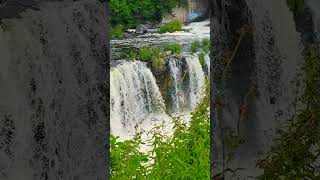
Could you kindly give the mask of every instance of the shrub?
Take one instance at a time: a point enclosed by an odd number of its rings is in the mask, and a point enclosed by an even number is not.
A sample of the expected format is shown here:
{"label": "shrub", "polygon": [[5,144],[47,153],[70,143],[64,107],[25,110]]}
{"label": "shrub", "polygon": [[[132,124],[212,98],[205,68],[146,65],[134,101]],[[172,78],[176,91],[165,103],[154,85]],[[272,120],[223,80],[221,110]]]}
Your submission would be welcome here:
{"label": "shrub", "polygon": [[182,51],[182,49],[181,45],[176,43],[171,43],[173,44],[169,44],[165,46],[165,51],[171,51],[173,54],[180,55]]}
{"label": "shrub", "polygon": [[194,40],[191,44],[190,51],[193,53],[195,53],[199,50],[200,46],[200,41],[198,40]]}
{"label": "shrub", "polygon": [[[121,142],[116,138],[111,135],[111,179],[194,179],[210,179],[210,112],[209,108],[210,96],[210,86],[208,80],[206,82],[206,95],[191,114],[190,126],[186,126],[185,121],[179,117],[173,120],[174,126],[172,138],[161,134],[158,127],[153,128],[150,132],[152,135],[150,142],[141,142],[141,136],[139,133],[131,140]],[[151,152],[142,152],[139,150],[139,146],[146,143],[152,147]]]}
{"label": "shrub", "polygon": [[119,142],[119,137],[114,137],[112,134],[110,137],[110,146],[111,151],[110,155],[111,161],[110,165],[111,167],[111,179],[130,179],[127,177],[131,177],[135,176],[137,180],[138,179],[143,179],[146,175],[147,170],[145,166],[144,167],[144,163],[148,161],[148,156],[145,154],[139,151],[139,147],[142,143],[141,138],[139,134],[137,134],[132,140],[120,141]]}
{"label": "shrub", "polygon": [[143,47],[145,48],[141,48],[139,52],[139,57],[141,61],[147,62],[151,63],[152,68],[156,69],[160,69],[164,67],[165,56],[164,55],[158,48],[153,48]]}
{"label": "shrub", "polygon": [[203,53],[199,53],[198,56],[199,61],[202,66],[204,66],[206,64],[205,59],[205,54]]}
{"label": "shrub", "polygon": [[209,53],[210,47],[210,42],[209,38],[205,38],[204,40],[203,38],[202,44],[203,50],[205,53]]}
{"label": "shrub", "polygon": [[182,29],[182,22],[178,20],[174,20],[174,21],[169,22],[160,27],[160,33],[164,33],[169,32],[171,33],[177,31],[181,31]]}
{"label": "shrub", "polygon": [[122,38],[123,36],[124,31],[122,25],[116,25],[115,27],[111,28],[111,38]]}

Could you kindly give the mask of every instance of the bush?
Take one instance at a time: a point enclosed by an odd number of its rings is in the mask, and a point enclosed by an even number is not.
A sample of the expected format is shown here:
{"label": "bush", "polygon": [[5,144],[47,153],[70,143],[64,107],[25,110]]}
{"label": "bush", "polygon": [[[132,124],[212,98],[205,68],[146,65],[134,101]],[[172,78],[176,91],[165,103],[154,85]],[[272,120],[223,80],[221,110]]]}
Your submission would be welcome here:
{"label": "bush", "polygon": [[160,27],[160,33],[164,33],[169,32],[171,33],[177,31],[182,31],[182,22],[178,20],[174,20],[174,21],[169,22]]}
{"label": "bush", "polygon": [[153,48],[143,47],[145,48],[141,48],[139,52],[139,57],[141,61],[147,62],[151,63],[152,68],[156,69],[160,69],[164,67],[165,56],[164,55],[158,48]]}
{"label": "bush", "polygon": [[171,51],[173,54],[180,55],[182,51],[182,49],[181,45],[176,43],[171,43],[173,44],[167,44],[165,47],[165,51]]}
{"label": "bush", "polygon": [[198,40],[194,40],[191,44],[190,51],[193,53],[195,53],[199,50],[200,46],[200,41]]}
{"label": "bush", "polygon": [[210,96],[209,84],[207,79],[206,84],[206,95],[191,114],[190,127],[186,126],[185,121],[179,118],[173,119],[174,127],[174,132],[172,137],[168,137],[160,134],[157,127],[150,131],[152,138],[148,143],[152,148],[151,152],[147,153],[140,152],[139,148],[144,142],[141,141],[141,136],[138,132],[134,139],[122,142],[111,135],[111,179],[196,179],[210,179],[210,112],[209,108]]}
{"label": "bush", "polygon": [[206,64],[205,59],[205,54],[203,53],[199,53],[198,56],[199,61],[202,66],[204,66]]}
{"label": "bush", "polygon": [[117,25],[111,29],[111,38],[122,38],[124,33],[124,31],[122,25]]}
{"label": "bush", "polygon": [[205,38],[204,40],[203,38],[202,44],[203,50],[205,53],[209,53],[210,47],[210,42],[209,38]]}

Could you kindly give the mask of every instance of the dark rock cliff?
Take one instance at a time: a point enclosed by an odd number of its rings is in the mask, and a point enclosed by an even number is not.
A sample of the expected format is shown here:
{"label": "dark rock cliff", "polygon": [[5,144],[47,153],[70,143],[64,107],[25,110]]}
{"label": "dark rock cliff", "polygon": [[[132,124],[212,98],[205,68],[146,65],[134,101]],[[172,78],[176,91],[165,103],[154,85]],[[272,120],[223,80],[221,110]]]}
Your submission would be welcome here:
{"label": "dark rock cliff", "polygon": [[305,44],[315,41],[316,27],[314,23],[316,12],[311,10],[315,7],[306,6],[304,15],[297,17],[290,10],[285,1],[272,0],[268,1],[258,0],[243,0],[239,1],[227,0],[211,0],[211,42],[213,46],[211,53],[212,62],[211,67],[212,90],[211,88],[212,144],[212,177],[223,177],[230,179],[245,179],[260,175],[263,170],[256,168],[256,161],[271,148],[277,135],[277,130],[282,127],[294,112],[294,103],[296,98],[301,92],[301,80],[303,60],[302,52]]}
{"label": "dark rock cliff", "polygon": [[[13,14],[7,14],[1,10],[0,16],[2,20],[0,31],[0,52],[1,56],[0,67],[0,179],[16,180],[21,179],[29,180],[66,179],[101,180],[107,178],[107,152],[106,147],[109,115],[108,96],[108,72],[109,64],[108,60],[107,19],[105,4],[94,0],[81,0],[77,1],[42,2],[37,4],[37,9],[27,8]],[[21,17],[16,19],[16,14]],[[23,4],[27,7],[31,4]]]}

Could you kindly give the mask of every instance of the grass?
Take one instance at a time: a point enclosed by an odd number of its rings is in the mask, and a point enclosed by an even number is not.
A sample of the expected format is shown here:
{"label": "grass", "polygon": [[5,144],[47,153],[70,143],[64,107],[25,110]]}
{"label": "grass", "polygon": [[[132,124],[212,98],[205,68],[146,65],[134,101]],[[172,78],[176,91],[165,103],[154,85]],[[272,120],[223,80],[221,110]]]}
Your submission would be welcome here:
{"label": "grass", "polygon": [[174,54],[179,55],[182,53],[182,48],[180,44],[174,43],[170,43],[172,44],[167,44],[164,49],[166,51],[170,51]]}
{"label": "grass", "polygon": [[147,62],[151,63],[152,68],[157,69],[162,69],[164,67],[165,61],[165,56],[163,52],[161,52],[159,48],[155,48],[143,47],[145,48],[141,48],[139,52],[139,57],[141,61]]}
{"label": "grass", "polygon": [[137,133],[133,139],[122,142],[116,137],[111,136],[111,179],[117,180],[128,179],[136,179],[140,180],[149,179],[157,180],[168,179],[210,179],[210,160],[209,156],[210,152],[210,118],[209,103],[210,99],[209,94],[209,84],[207,79],[206,84],[206,95],[191,114],[190,126],[186,126],[183,119],[177,118],[173,120],[174,125],[174,132],[172,137],[163,136],[159,132],[157,126],[151,132],[152,138],[148,144],[154,148],[148,153],[144,153],[139,150],[139,146],[143,144],[141,140],[141,134]]}
{"label": "grass", "polygon": [[182,24],[183,24],[182,22],[178,20],[174,20],[174,21],[169,22],[165,24],[160,27],[160,33],[164,33],[168,32],[171,33],[177,31],[182,31]]}
{"label": "grass", "polygon": [[111,38],[122,38],[124,34],[124,30],[122,25],[116,25],[116,26],[111,28]]}
{"label": "grass", "polygon": [[127,59],[131,61],[135,61],[138,57],[138,55],[134,50],[133,52],[132,50],[128,52],[126,56],[127,56]]}
{"label": "grass", "polygon": [[190,48],[190,52],[192,53],[196,53],[199,49],[201,46],[201,44],[199,40],[194,40],[191,44]]}
{"label": "grass", "polygon": [[210,39],[209,38],[205,38],[204,40],[203,38],[202,45],[203,50],[205,53],[209,53],[210,47]]}
{"label": "grass", "polygon": [[198,56],[199,61],[202,66],[204,66],[206,64],[205,59],[205,55],[202,51],[202,53],[199,53]]}

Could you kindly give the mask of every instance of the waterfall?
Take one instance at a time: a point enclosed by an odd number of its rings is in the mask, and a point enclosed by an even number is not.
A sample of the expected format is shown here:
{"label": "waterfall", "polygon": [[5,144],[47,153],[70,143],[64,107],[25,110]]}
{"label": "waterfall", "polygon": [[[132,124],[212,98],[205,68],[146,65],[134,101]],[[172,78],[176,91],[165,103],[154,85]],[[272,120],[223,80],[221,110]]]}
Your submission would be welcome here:
{"label": "waterfall", "polygon": [[186,62],[188,66],[189,80],[189,99],[190,107],[193,108],[194,108],[202,97],[204,93],[205,76],[200,63],[197,56],[187,56],[186,58]]}
{"label": "waterfall", "polygon": [[172,86],[173,91],[170,94],[170,96],[172,103],[173,112],[181,112],[183,109],[182,105],[185,104],[185,93],[183,92],[182,83],[182,78],[183,74],[182,73],[181,60],[177,59],[170,59],[168,64],[169,68],[170,76],[172,80]]}
{"label": "waterfall", "polygon": [[111,85],[110,90],[110,100],[111,126],[112,134],[118,135],[123,139],[130,139],[134,133],[138,130],[148,131],[155,124],[153,123],[169,119],[165,112],[165,108],[172,108],[169,112],[176,113],[183,113],[190,112],[202,98],[204,91],[205,76],[201,65],[197,56],[191,56],[189,55],[184,58],[172,58],[168,59],[167,71],[172,83],[167,87],[170,93],[168,95],[166,101],[168,101],[166,105],[154,76],[151,71],[146,65],[146,63],[138,61],[132,62],[124,61],[112,68],[110,72],[110,81]]}
{"label": "waterfall", "polygon": [[112,133],[120,133],[122,137],[128,136],[135,131],[136,126],[139,124],[144,123],[143,121],[147,119],[152,114],[163,114],[165,105],[161,94],[159,88],[156,83],[156,80],[151,71],[146,65],[145,63],[138,61],[134,62],[124,62],[111,69],[110,76],[111,89],[110,90],[110,107],[112,123],[111,124]]}
{"label": "waterfall", "polygon": [[180,111],[180,107],[179,106],[180,102],[179,89],[179,84],[181,80],[181,76],[180,72],[181,72],[179,67],[178,64],[180,62],[174,59],[170,61],[169,62],[169,66],[171,74],[171,76],[173,80],[174,87],[174,91],[171,95],[172,100],[174,108],[176,111]]}
{"label": "waterfall", "polygon": [[169,59],[168,65],[171,81],[169,95],[170,100],[167,103],[169,110],[175,113],[179,113],[192,110],[201,98],[204,92],[204,87],[205,75],[197,56],[186,55],[186,58],[177,59],[173,58]]}
{"label": "waterfall", "polygon": [[[0,171],[0,180],[22,179],[27,180],[52,179],[77,179],[81,180],[94,179],[104,179],[108,173],[105,161],[106,155],[107,120],[109,115],[108,109],[107,92],[108,86],[105,82],[108,74],[108,54],[106,50],[109,44],[107,40],[108,28],[105,4],[103,4],[97,0],[86,0],[74,1],[65,0],[61,1],[40,1],[37,11],[29,9],[20,14],[20,18],[1,19],[0,34]],[[24,5],[14,1],[17,7]]]}

